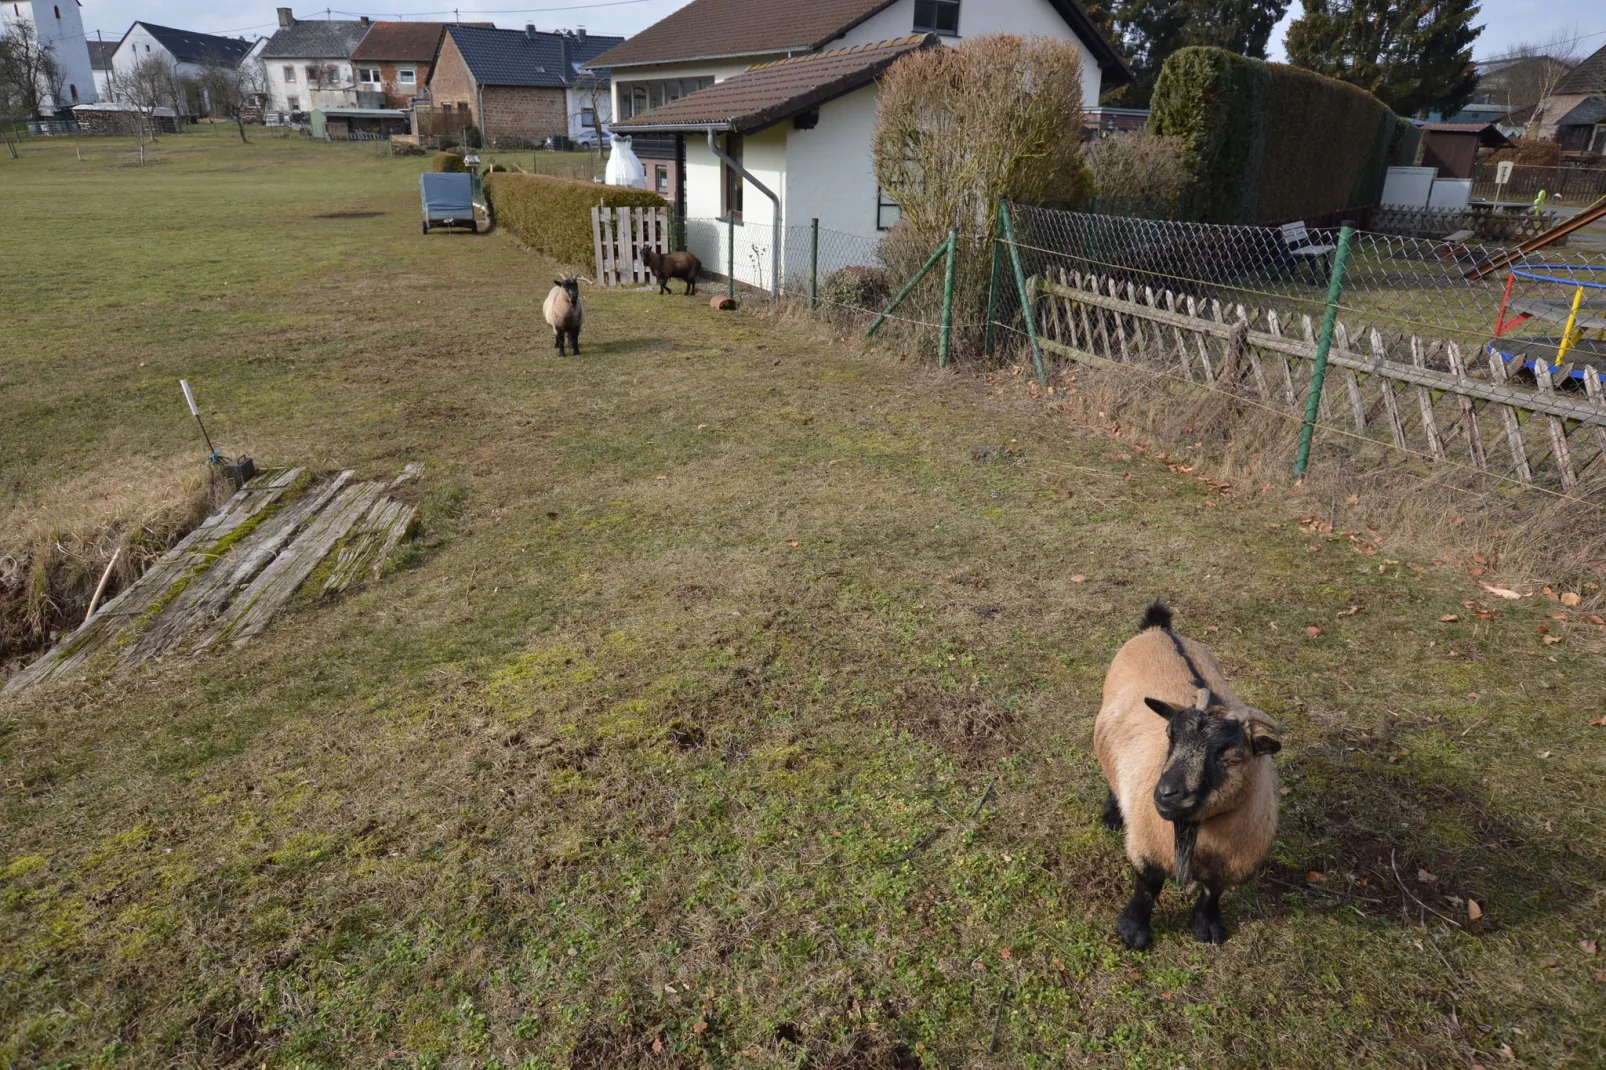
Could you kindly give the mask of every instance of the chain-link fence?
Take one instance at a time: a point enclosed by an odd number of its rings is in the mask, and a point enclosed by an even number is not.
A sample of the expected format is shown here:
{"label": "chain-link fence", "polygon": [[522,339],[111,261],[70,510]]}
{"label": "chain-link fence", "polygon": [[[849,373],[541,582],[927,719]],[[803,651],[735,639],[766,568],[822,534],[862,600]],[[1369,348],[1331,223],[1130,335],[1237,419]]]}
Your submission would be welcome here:
{"label": "chain-link fence", "polygon": [[[1031,280],[1027,301],[1045,355],[1117,365],[1224,393],[1295,422],[1303,419],[1306,402],[1320,396],[1315,420],[1327,433],[1569,494],[1606,474],[1606,256],[1551,246],[1530,253],[1451,241],[1288,227],[1222,226],[1016,208],[1014,250]],[[995,314],[999,332],[1023,343],[1029,333],[1018,286],[1004,286]],[[1315,368],[1330,358],[1336,373],[1324,390]],[[1331,322],[1323,323],[1330,293],[1335,294]]]}

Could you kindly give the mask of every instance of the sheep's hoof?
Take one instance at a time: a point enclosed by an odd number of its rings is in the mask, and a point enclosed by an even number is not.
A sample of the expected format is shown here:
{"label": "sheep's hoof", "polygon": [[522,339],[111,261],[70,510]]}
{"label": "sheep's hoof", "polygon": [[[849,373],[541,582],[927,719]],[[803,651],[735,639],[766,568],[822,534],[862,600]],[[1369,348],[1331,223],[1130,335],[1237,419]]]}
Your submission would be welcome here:
{"label": "sheep's hoof", "polygon": [[1150,925],[1146,922],[1141,922],[1122,914],[1117,920],[1116,929],[1124,944],[1129,950],[1145,950],[1151,945],[1151,932]]}
{"label": "sheep's hoof", "polygon": [[1218,945],[1224,943],[1228,937],[1227,930],[1219,915],[1211,916],[1196,912],[1191,922],[1191,930],[1197,942]]}

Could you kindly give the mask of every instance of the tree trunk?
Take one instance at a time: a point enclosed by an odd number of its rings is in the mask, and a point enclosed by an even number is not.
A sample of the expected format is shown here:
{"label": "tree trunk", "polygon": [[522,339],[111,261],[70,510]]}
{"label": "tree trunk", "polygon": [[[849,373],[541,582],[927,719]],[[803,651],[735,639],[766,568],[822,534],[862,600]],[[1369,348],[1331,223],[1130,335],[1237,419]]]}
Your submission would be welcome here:
{"label": "tree trunk", "polygon": [[19,155],[14,141],[10,132],[5,131],[3,127],[0,127],[0,138],[3,138],[7,149],[11,158],[16,159]]}
{"label": "tree trunk", "polygon": [[245,134],[241,112],[237,109],[234,114],[236,121],[239,134],[242,143],[249,144]]}

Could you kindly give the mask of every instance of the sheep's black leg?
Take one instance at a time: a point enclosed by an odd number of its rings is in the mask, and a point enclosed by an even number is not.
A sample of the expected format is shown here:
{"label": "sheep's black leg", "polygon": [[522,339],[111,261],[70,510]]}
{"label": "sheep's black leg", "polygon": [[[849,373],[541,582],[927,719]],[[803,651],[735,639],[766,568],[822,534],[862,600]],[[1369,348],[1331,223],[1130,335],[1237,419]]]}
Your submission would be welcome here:
{"label": "sheep's black leg", "polygon": [[561,356],[566,356],[564,335],[563,330],[559,329],[555,331],[555,347]]}
{"label": "sheep's black leg", "polygon": [[1118,918],[1116,929],[1128,949],[1141,950],[1147,948],[1151,942],[1150,921],[1155,903],[1163,888],[1165,880],[1165,871],[1151,863],[1134,870],[1134,891],[1132,897]]}
{"label": "sheep's black leg", "polygon": [[1224,943],[1228,935],[1221,917],[1220,905],[1221,887],[1204,885],[1194,907],[1190,924],[1191,931],[1199,942],[1215,944]]}
{"label": "sheep's black leg", "polygon": [[569,333],[569,337],[570,347],[574,355],[580,355],[580,350],[579,337],[580,333],[579,328],[574,328]]}
{"label": "sheep's black leg", "polygon": [[1119,831],[1124,825],[1124,819],[1119,807],[1118,801],[1112,792],[1107,792],[1107,796],[1103,806],[1102,822],[1106,828],[1112,831]]}
{"label": "sheep's black leg", "polygon": [[696,295],[696,280],[694,276],[686,281],[686,295]]}

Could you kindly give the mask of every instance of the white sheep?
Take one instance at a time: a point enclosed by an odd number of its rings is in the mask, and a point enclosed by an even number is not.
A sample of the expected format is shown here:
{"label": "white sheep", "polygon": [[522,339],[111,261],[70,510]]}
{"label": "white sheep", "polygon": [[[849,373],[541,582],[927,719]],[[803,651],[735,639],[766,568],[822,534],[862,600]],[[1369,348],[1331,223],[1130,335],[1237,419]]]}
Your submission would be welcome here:
{"label": "white sheep", "polygon": [[543,303],[544,318],[554,331],[556,347],[561,357],[565,355],[565,339],[566,335],[575,356],[580,354],[579,337],[584,318],[584,309],[579,290],[579,280],[576,276],[570,275],[556,281]]}

